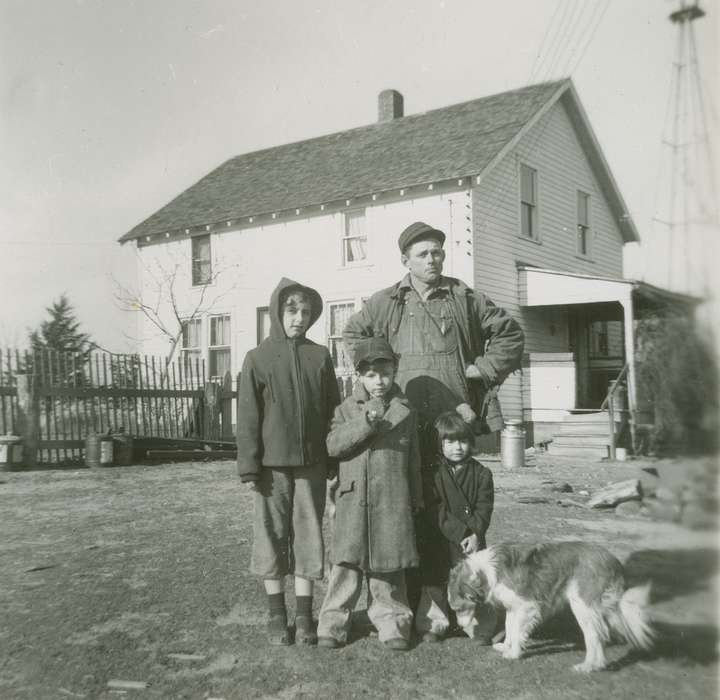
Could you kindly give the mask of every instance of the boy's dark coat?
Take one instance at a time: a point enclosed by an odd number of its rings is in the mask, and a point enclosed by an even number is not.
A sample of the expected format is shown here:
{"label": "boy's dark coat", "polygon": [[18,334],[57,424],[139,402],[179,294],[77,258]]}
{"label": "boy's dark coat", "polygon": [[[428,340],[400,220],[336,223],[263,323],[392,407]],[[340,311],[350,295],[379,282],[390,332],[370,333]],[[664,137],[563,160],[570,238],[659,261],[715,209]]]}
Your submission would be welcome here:
{"label": "boy's dark coat", "polygon": [[422,495],[416,414],[397,386],[393,387],[389,406],[379,427],[373,427],[367,422],[365,405],[370,397],[359,382],[352,393],[336,410],[327,442],[329,455],[340,459],[332,549],[332,562],[353,564],[367,571],[386,572],[418,566],[412,508],[422,507]]}
{"label": "boy's dark coat", "polygon": [[253,481],[258,479],[261,466],[293,467],[327,462],[325,439],[332,414],[340,399],[333,366],[328,349],[305,338],[288,339],[283,329],[280,305],[281,293],[292,287],[300,289],[309,295],[312,301],[311,326],[322,313],[322,302],[318,292],[283,277],[272,294],[269,307],[270,335],[256,348],[247,353],[241,373],[237,426],[237,464],[242,481]]}

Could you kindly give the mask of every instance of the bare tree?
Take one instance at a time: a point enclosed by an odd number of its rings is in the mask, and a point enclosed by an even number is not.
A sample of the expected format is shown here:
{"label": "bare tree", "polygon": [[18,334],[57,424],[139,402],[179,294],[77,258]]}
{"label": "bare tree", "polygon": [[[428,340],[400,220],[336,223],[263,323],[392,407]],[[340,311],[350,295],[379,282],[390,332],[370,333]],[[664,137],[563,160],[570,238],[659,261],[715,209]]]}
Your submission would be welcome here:
{"label": "bare tree", "polygon": [[174,260],[168,256],[169,260],[161,262],[156,258],[146,261],[141,254],[136,253],[137,262],[145,277],[146,283],[137,290],[133,290],[114,278],[115,289],[114,296],[121,309],[139,313],[169,342],[165,360],[167,365],[174,360],[182,339],[186,324],[207,314],[223,299],[237,288],[236,281],[229,285],[223,285],[222,291],[213,294],[219,280],[224,279],[233,272],[237,273],[240,266],[236,263],[222,265],[214,261],[211,272],[207,276],[202,284],[193,286],[194,297],[189,305],[184,304],[179,295],[186,299],[181,286],[184,282],[183,270],[189,265],[187,259]]}

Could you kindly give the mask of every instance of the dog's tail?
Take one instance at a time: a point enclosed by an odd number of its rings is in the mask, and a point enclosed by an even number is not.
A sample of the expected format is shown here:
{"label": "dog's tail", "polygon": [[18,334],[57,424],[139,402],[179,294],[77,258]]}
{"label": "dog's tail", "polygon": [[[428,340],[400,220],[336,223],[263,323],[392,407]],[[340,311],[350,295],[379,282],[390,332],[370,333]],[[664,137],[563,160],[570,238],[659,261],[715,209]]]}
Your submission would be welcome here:
{"label": "dog's tail", "polygon": [[649,620],[647,608],[650,595],[650,582],[642,586],[633,587],[624,591],[619,601],[619,610],[610,618],[611,625],[633,646],[640,649],[649,649],[654,642],[655,634]]}

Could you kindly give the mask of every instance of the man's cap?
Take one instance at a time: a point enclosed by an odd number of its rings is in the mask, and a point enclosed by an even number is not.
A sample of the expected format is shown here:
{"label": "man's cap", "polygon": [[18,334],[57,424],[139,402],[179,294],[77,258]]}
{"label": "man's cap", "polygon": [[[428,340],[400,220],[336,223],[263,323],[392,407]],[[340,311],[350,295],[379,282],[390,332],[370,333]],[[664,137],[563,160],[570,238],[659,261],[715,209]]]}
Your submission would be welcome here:
{"label": "man's cap", "polygon": [[387,340],[380,337],[373,337],[358,341],[354,347],[354,364],[356,371],[361,363],[371,363],[378,360],[396,361],[397,358]]}
{"label": "man's cap", "polygon": [[398,240],[398,244],[401,252],[405,253],[406,249],[413,243],[419,240],[432,239],[438,240],[441,245],[443,245],[446,237],[443,232],[423,222],[415,222],[407,227],[400,235]]}

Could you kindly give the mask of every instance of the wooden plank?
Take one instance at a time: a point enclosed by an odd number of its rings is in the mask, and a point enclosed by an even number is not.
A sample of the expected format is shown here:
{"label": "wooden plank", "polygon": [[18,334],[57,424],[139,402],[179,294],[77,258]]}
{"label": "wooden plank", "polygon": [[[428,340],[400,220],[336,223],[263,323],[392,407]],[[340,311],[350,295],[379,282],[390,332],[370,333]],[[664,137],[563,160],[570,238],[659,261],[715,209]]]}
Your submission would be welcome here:
{"label": "wooden plank", "polygon": [[134,447],[139,451],[154,449],[166,449],[181,450],[204,449],[206,446],[215,449],[228,450],[235,449],[236,445],[234,441],[225,441],[201,440],[194,438],[175,438],[153,437],[143,437],[134,439]]}
{"label": "wooden plank", "polygon": [[[138,435],[144,435],[147,433],[146,414],[146,403],[143,396],[138,396],[139,402],[140,418],[142,426],[142,432],[140,432],[140,423],[138,423]],[[138,381],[140,390],[144,390],[144,385],[142,367],[142,363],[139,355],[137,355],[138,369]]]}
{"label": "wooden plank", "polygon": [[130,397],[160,397],[164,398],[181,397],[187,397],[196,398],[203,395],[203,389],[188,390],[170,389],[145,389],[123,388],[105,388],[99,387],[95,388],[81,387],[56,387],[45,388],[44,394],[48,396],[61,397],[107,397],[111,398]]}
{"label": "wooden plank", "polygon": [[[179,419],[177,398],[176,396],[172,398],[172,406],[173,416],[172,425],[174,434],[176,437],[179,436]],[[170,366],[171,371],[172,385],[173,389],[177,389],[175,370],[175,365],[173,362]]]}
{"label": "wooden plank", "polygon": [[[113,400],[108,402],[108,427],[109,431],[117,429],[117,405],[113,397],[109,397]],[[107,357],[105,353],[103,353],[102,358],[103,374],[103,378],[105,386],[108,386]],[[115,387],[115,383],[112,377],[112,368],[111,366],[110,385],[113,389]],[[109,407],[111,403],[112,407],[112,422],[110,419],[110,412]]]}
{"label": "wooden plank", "polygon": [[[48,379],[48,385],[53,386],[55,382],[55,378],[53,364],[52,351],[46,349],[44,353],[46,357],[48,371],[46,375]],[[53,419],[53,430],[51,434],[54,434],[56,440],[59,436],[56,406],[55,400],[51,397],[50,401]],[[60,461],[60,452],[56,448],[55,453],[55,461]]]}
{"label": "wooden plank", "polygon": [[[164,427],[164,418],[162,414],[163,408],[162,399],[155,398],[156,406],[156,412],[157,434],[161,435],[163,431],[160,426]],[[155,361],[155,357],[153,355],[151,359],[153,386],[157,388],[157,379]]]}
{"label": "wooden plank", "polygon": [[[68,427],[70,440],[75,440],[76,436],[74,430],[74,426],[73,415],[78,404],[77,397],[68,397],[66,402],[67,414],[67,424],[65,424],[65,416],[63,411],[64,433],[63,438],[67,437]],[[70,353],[62,353],[63,365],[63,378],[65,383],[69,386],[74,383],[74,375],[69,374],[68,361],[70,357]],[[71,458],[76,457],[71,450]]]}
{"label": "wooden plank", "polygon": [[[102,403],[99,398],[98,401],[93,403],[96,408],[97,423],[96,432],[104,433]],[[98,355],[96,352],[94,356],[95,364],[95,376],[98,387],[100,386],[101,378],[99,367],[99,360]]]}
{"label": "wooden plank", "polygon": [[147,450],[146,455],[147,459],[166,462],[177,461],[207,461],[219,459],[235,459],[237,452],[233,449],[227,450]]}

